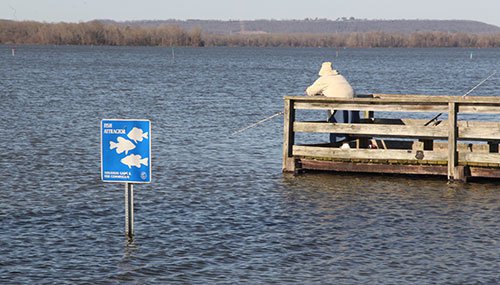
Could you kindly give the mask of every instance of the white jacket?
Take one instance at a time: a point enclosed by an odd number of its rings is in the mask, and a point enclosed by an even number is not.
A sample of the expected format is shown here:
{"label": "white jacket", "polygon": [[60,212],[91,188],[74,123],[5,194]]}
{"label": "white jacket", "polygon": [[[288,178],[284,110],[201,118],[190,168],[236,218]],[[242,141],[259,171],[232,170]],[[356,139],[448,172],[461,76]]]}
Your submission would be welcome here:
{"label": "white jacket", "polygon": [[323,95],[327,97],[345,98],[348,99],[354,98],[354,90],[344,76],[340,75],[337,70],[331,70],[333,71],[326,74],[321,75],[313,84],[306,89],[306,93],[308,96],[319,95]]}

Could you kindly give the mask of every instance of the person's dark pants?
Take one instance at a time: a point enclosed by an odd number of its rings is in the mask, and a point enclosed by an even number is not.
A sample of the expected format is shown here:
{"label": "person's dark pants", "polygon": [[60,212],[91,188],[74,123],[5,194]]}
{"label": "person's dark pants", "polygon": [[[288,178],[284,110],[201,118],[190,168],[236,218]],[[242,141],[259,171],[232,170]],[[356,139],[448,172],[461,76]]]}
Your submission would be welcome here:
{"label": "person's dark pants", "polygon": [[[360,112],[358,111],[339,110],[335,110],[334,114],[328,119],[328,122],[335,123],[358,123],[360,120]],[[346,134],[332,133],[330,135],[330,143],[336,143],[344,141],[348,141],[352,138]]]}

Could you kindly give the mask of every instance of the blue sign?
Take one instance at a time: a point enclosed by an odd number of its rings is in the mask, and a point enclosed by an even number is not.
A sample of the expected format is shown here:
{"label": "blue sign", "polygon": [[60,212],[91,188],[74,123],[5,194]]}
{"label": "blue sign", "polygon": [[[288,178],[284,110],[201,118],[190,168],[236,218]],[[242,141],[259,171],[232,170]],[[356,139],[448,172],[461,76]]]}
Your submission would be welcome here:
{"label": "blue sign", "polygon": [[151,125],[149,120],[104,119],[101,122],[101,177],[104,182],[148,183],[151,183]]}

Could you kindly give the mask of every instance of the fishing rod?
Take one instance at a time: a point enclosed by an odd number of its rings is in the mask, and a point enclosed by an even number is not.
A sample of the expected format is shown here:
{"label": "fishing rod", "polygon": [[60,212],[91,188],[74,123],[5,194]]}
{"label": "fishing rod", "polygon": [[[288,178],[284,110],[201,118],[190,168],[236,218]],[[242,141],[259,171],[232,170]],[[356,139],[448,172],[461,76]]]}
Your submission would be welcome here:
{"label": "fishing rod", "polygon": [[[248,129],[252,128],[269,120],[277,116],[281,115],[285,112],[281,111],[279,112],[274,114],[255,123],[243,128],[236,131],[231,134],[232,135],[234,135],[242,132]],[[304,69],[304,71],[312,74],[313,72],[307,69]]]}
{"label": "fishing rod", "polygon": [[[495,71],[479,83],[469,90],[463,95],[460,97],[464,98],[477,88],[488,80],[494,75],[496,74],[496,71]],[[435,116],[424,124],[424,126],[427,126],[431,123],[437,121],[437,119],[444,113],[439,113],[439,114]]]}
{"label": "fishing rod", "polygon": [[238,130],[232,133],[231,135],[233,135],[237,134],[246,130],[254,127],[277,116],[281,115],[285,112],[281,111],[279,112],[261,120],[248,126]]}
{"label": "fishing rod", "polygon": [[463,98],[469,94],[478,87],[488,80],[494,75],[496,74],[496,71],[494,71],[494,72],[482,81],[467,92],[463,95],[462,94],[462,98]]}
{"label": "fishing rod", "polygon": [[[274,114],[257,122],[236,131],[230,135],[234,135],[242,132],[248,129],[252,128],[269,120],[284,113],[285,112],[281,111],[279,112]],[[495,70],[493,73],[469,90],[463,95],[462,94],[462,98],[466,97],[468,95],[477,88],[492,77],[492,76],[496,74]],[[424,126],[426,126],[435,121],[444,113],[440,113],[424,124]]]}

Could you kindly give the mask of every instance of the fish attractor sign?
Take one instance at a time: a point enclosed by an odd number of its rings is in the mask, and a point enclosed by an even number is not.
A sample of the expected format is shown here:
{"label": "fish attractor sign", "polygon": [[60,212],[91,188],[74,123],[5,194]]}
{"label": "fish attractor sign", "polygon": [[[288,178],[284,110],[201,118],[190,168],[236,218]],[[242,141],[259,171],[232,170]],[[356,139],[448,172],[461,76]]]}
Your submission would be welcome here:
{"label": "fish attractor sign", "polygon": [[117,119],[103,119],[101,122],[101,177],[104,182],[146,183],[151,183],[151,124],[149,120],[139,119],[140,120]]}

